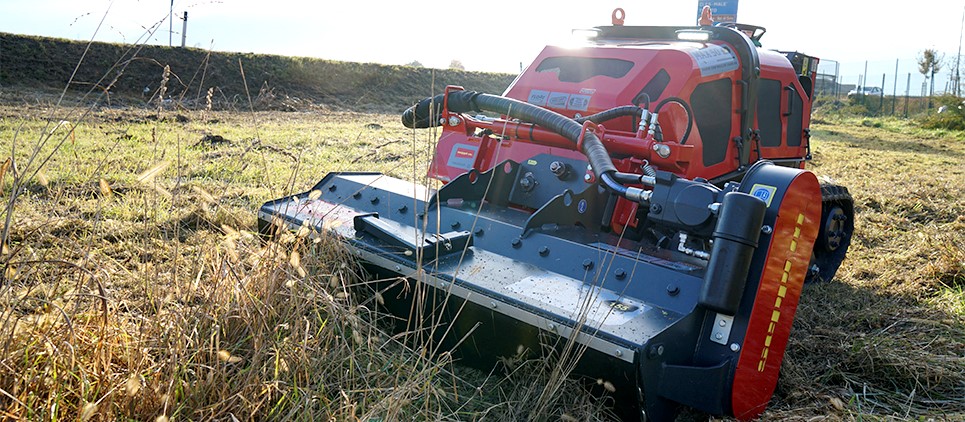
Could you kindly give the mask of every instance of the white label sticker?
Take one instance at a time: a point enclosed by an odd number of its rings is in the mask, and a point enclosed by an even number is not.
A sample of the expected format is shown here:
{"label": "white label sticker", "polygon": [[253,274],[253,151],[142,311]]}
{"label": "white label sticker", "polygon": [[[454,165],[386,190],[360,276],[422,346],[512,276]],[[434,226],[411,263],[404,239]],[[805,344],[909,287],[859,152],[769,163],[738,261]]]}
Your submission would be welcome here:
{"label": "white label sticker", "polygon": [[591,96],[587,95],[578,95],[574,94],[569,96],[569,100],[567,105],[567,109],[581,111],[587,111]]}
{"label": "white label sticker", "polygon": [[739,69],[739,63],[735,54],[729,48],[722,46],[708,43],[705,47],[690,53],[696,62],[701,72],[701,76],[708,76],[735,70]]}
{"label": "white label sticker", "polygon": [[541,90],[537,90],[533,89],[535,90],[531,90],[529,96],[527,100],[528,103],[539,106],[546,106],[547,102],[550,92]]}
{"label": "white label sticker", "polygon": [[549,96],[547,106],[551,108],[565,109],[567,107],[569,96],[569,94],[564,93],[552,92]]}

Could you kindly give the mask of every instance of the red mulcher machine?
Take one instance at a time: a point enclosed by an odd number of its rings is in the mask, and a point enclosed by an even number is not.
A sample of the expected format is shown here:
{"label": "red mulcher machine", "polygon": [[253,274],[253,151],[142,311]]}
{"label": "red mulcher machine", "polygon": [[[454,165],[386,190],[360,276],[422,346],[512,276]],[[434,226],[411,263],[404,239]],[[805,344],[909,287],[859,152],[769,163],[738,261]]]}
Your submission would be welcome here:
{"label": "red mulcher machine", "polygon": [[455,86],[404,111],[402,122],[409,128],[442,127],[429,175],[445,183],[438,191],[376,173],[331,173],[306,193],[267,202],[258,213],[263,232],[307,226],[340,237],[373,276],[372,291],[380,291],[385,309],[408,321],[409,330],[442,321],[434,340],[470,364],[489,365],[523,347],[537,353],[569,342],[583,351],[575,372],[613,383],[617,402],[653,420],[673,419],[682,404],[710,413],[750,419],[762,414],[774,391],[803,284],[809,279],[830,280],[844,257],[853,231],[853,205],[845,187],[823,184],[803,166],[810,157],[808,125],[818,59],[798,53],[769,51],[755,47],[764,28],[746,25],[686,27],[623,26],[623,10],[615,10],[612,26],[595,27],[582,48],[547,47],[501,96],[468,91]]}

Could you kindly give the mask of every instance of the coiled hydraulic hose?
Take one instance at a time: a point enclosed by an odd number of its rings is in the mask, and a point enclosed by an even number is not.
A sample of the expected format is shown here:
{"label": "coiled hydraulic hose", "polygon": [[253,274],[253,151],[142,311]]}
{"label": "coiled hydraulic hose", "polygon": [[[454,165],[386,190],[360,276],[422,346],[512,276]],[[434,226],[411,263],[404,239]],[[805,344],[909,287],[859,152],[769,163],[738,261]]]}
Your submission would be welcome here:
{"label": "coiled hydraulic hose", "polygon": [[444,99],[450,112],[461,113],[486,111],[498,113],[538,125],[552,131],[577,144],[582,134],[583,138],[580,146],[589,163],[598,176],[603,186],[615,193],[637,202],[642,200],[643,191],[638,188],[629,188],[620,183],[616,178],[636,177],[640,176],[619,174],[612,162],[609,154],[598,137],[590,131],[584,132],[581,124],[572,119],[550,110],[510,98],[469,91],[454,91],[449,93],[447,98],[442,94],[423,100],[406,110],[402,115],[402,124],[410,128],[426,128],[438,125]]}
{"label": "coiled hydraulic hose", "polygon": [[663,106],[671,102],[678,103],[684,110],[687,114],[687,126],[685,131],[679,142],[682,146],[689,137],[693,127],[694,117],[691,107],[683,100],[678,97],[668,97],[658,103],[654,110],[655,113],[659,113]]}

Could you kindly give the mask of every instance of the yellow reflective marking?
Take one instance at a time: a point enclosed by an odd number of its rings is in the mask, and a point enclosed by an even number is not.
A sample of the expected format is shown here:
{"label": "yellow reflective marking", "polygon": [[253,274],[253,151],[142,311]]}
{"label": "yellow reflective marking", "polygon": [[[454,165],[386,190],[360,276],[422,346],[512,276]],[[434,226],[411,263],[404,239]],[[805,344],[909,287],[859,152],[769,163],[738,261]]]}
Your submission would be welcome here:
{"label": "yellow reflective marking", "polygon": [[[770,345],[781,315],[780,309],[787,294],[788,290],[785,284],[788,282],[792,265],[791,260],[786,260],[781,280],[782,285],[779,286],[778,295],[775,301],[774,309],[772,313],[771,321],[768,327],[768,334],[765,339],[758,366],[758,371],[763,372],[765,368]],[[789,248],[790,252],[796,252],[798,244],[797,239],[799,239],[802,233],[802,226],[805,220],[805,215],[801,212],[797,217],[797,226],[794,231]]]}

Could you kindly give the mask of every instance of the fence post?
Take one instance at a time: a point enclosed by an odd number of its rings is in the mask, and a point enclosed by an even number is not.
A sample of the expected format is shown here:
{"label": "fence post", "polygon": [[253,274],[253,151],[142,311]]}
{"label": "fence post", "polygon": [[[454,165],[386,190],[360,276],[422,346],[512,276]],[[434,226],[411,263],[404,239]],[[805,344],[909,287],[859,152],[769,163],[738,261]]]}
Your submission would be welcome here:
{"label": "fence post", "polygon": [[906,88],[905,97],[904,116],[907,120],[908,116],[909,97],[910,91],[910,81],[911,73],[909,72],[907,76]]}
{"label": "fence post", "polygon": [[881,92],[879,100],[879,109],[877,115],[882,116],[883,114],[883,108],[884,92],[885,80],[886,76],[883,72],[882,77],[881,88]]}
{"label": "fence post", "polygon": [[900,59],[896,59],[895,78],[893,86],[893,101],[891,115],[894,116],[895,114],[895,110],[897,98],[897,87],[899,60]]}

